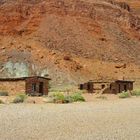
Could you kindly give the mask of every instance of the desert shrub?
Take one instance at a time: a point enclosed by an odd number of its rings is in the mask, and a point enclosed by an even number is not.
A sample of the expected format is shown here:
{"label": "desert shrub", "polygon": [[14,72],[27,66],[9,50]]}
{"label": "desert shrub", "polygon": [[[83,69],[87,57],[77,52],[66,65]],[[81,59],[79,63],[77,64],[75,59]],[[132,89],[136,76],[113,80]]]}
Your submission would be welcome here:
{"label": "desert shrub", "polygon": [[100,99],[107,100],[107,97],[105,96],[99,96],[95,98]]}
{"label": "desert shrub", "polygon": [[53,102],[56,103],[69,103],[73,102],[72,98],[68,95],[64,95],[63,93],[56,93],[52,95],[49,97],[53,98]]}
{"label": "desert shrub", "polygon": [[0,91],[0,96],[8,96],[8,92],[4,91]]}
{"label": "desert shrub", "polygon": [[64,98],[65,98],[63,94],[61,93],[56,93],[51,96],[53,98],[53,102],[56,103],[64,103]]}
{"label": "desert shrub", "polygon": [[138,90],[133,90],[131,93],[132,96],[140,96],[140,89],[136,89]]}
{"label": "desert shrub", "polygon": [[55,94],[48,96],[52,99],[53,103],[69,103],[81,101],[85,101],[85,100],[81,94],[77,93],[76,93],[72,95],[65,95],[62,93],[53,93]]}
{"label": "desert shrub", "polygon": [[4,104],[4,103],[0,98],[0,104]]}
{"label": "desert shrub", "polygon": [[13,103],[23,103],[24,102],[20,97],[16,97],[13,101]]}
{"label": "desert shrub", "polygon": [[27,97],[27,95],[25,94],[21,94],[17,95],[13,101],[13,103],[23,103]]}
{"label": "desert shrub", "polygon": [[128,92],[123,92],[119,94],[119,98],[127,98],[131,97],[131,94]]}
{"label": "desert shrub", "polygon": [[78,102],[79,101],[84,102],[85,101],[84,97],[80,94],[78,93],[74,93],[76,94],[71,95],[71,97],[73,101],[74,102]]}
{"label": "desert shrub", "polygon": [[64,97],[64,103],[72,103],[73,102],[73,98],[71,96],[67,95],[65,96]]}

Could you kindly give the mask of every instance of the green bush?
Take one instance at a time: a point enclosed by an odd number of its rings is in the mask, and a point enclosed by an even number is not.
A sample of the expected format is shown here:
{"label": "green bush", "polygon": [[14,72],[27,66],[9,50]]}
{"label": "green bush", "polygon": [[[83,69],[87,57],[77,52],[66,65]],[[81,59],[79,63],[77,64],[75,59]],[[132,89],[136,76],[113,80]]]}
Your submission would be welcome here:
{"label": "green bush", "polygon": [[65,95],[61,93],[56,93],[50,96],[50,98],[52,98],[54,103],[69,103],[81,101],[85,101],[85,100],[82,96],[81,94],[77,93],[70,96],[71,95]]}
{"label": "green bush", "polygon": [[139,89],[132,91],[131,95],[134,96],[140,96],[140,89]]}
{"label": "green bush", "polygon": [[64,98],[65,98],[63,94],[61,93],[56,93],[52,95],[53,101],[55,103],[64,103]]}
{"label": "green bush", "polygon": [[79,101],[84,102],[85,101],[84,97],[80,94],[78,93],[74,93],[76,94],[71,95],[71,97],[73,101],[74,102],[78,102]]}
{"label": "green bush", "polygon": [[73,102],[73,98],[70,96],[68,95],[64,97],[64,103],[72,103]]}
{"label": "green bush", "polygon": [[119,98],[127,98],[131,97],[131,94],[128,92],[123,92],[119,94]]}
{"label": "green bush", "polygon": [[28,96],[24,94],[20,94],[18,95],[17,95],[15,99],[14,98],[13,103],[23,103],[27,97]]}
{"label": "green bush", "polygon": [[0,98],[0,104],[4,104],[4,103]]}
{"label": "green bush", "polygon": [[8,96],[8,92],[4,91],[0,91],[0,96]]}

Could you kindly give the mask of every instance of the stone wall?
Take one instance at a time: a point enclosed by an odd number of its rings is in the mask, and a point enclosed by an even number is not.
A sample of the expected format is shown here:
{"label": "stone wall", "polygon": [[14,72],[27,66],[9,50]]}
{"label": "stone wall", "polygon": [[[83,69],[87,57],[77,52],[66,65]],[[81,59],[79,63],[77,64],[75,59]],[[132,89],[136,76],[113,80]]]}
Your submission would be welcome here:
{"label": "stone wall", "polygon": [[23,80],[19,80],[21,81],[0,81],[0,91],[5,91],[9,93],[9,95],[15,95],[21,93],[25,93],[25,81]]}

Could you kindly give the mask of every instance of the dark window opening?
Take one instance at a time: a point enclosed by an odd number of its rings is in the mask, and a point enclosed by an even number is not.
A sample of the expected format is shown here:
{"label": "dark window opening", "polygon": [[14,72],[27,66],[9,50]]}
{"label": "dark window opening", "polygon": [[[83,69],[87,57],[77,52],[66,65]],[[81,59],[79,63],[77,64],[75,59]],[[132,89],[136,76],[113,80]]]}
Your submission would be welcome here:
{"label": "dark window opening", "polygon": [[43,94],[44,83],[42,82],[40,82],[39,85],[39,93]]}
{"label": "dark window opening", "polygon": [[80,84],[80,90],[83,90],[83,84]]}
{"label": "dark window opening", "polygon": [[35,92],[36,90],[36,83],[33,83],[32,86],[32,92]]}
{"label": "dark window opening", "polygon": [[127,85],[124,85],[124,91],[127,91]]}
{"label": "dark window opening", "polygon": [[110,83],[110,90],[112,90],[112,85]]}
{"label": "dark window opening", "polygon": [[87,85],[87,89],[89,93],[93,93],[93,83],[90,83],[90,81]]}
{"label": "dark window opening", "polygon": [[104,89],[105,87],[104,83],[102,86],[101,84],[101,88]]}
{"label": "dark window opening", "polygon": [[88,90],[92,89],[90,88],[90,84],[88,82]]}
{"label": "dark window opening", "polygon": [[121,93],[121,87],[119,83],[119,93]]}

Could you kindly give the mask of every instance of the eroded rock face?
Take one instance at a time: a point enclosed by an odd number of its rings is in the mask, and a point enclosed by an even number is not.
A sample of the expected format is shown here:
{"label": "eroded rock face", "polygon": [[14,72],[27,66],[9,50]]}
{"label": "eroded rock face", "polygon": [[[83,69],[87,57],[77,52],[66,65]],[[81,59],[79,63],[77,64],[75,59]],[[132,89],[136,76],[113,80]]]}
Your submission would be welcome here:
{"label": "eroded rock face", "polygon": [[129,5],[125,2],[118,2],[111,0],[106,1],[112,4],[120,7],[128,11],[129,13],[131,10],[131,9]]}
{"label": "eroded rock face", "polygon": [[29,76],[29,70],[27,64],[21,63],[15,63],[9,62],[5,63],[5,64],[3,68],[5,71],[6,69],[5,73],[9,74],[6,76],[10,75],[8,76],[18,77],[22,76],[25,77]]}
{"label": "eroded rock face", "polygon": [[[49,74],[56,83],[72,83],[76,84],[82,81],[100,77],[116,77],[123,73],[129,76],[129,66],[122,71],[116,71],[115,64],[117,62],[134,64],[136,76],[140,74],[139,71],[140,55],[139,57],[140,49],[140,19],[131,12],[130,7],[127,3],[110,0],[33,0],[18,0],[20,1],[12,0],[1,0],[0,3],[0,66],[1,76],[6,77],[14,76],[43,75]],[[109,63],[111,65],[111,69],[106,68]],[[130,70],[132,77],[133,75],[132,70]]]}
{"label": "eroded rock face", "polygon": [[[111,1],[105,3],[93,1],[92,3],[79,0],[69,0],[71,1],[63,0],[45,0],[34,2],[36,1],[28,1],[24,0],[19,2],[15,1],[2,1],[0,7],[0,24],[4,26],[0,26],[0,34],[2,34],[11,33],[21,35],[24,33],[32,33],[32,32],[37,30],[43,16],[47,13],[52,14],[76,16],[84,17],[89,18],[93,20],[99,20],[108,21],[120,24],[121,25],[128,28],[132,27],[138,29],[138,28],[140,24],[140,20],[129,13],[130,9],[129,5],[125,4],[127,3],[122,3]],[[122,9],[122,10],[118,8],[119,6],[124,9]],[[125,8],[128,12],[124,11]],[[116,4],[118,7],[116,7],[115,8]]]}

